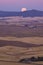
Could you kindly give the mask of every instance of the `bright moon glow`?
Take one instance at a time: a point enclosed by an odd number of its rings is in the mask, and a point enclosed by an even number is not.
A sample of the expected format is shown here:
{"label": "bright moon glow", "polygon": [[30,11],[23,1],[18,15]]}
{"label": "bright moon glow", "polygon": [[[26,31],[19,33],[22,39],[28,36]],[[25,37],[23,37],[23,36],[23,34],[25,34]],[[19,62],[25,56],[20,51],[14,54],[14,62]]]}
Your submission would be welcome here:
{"label": "bright moon glow", "polygon": [[23,12],[28,10],[26,8],[22,8],[21,11]]}

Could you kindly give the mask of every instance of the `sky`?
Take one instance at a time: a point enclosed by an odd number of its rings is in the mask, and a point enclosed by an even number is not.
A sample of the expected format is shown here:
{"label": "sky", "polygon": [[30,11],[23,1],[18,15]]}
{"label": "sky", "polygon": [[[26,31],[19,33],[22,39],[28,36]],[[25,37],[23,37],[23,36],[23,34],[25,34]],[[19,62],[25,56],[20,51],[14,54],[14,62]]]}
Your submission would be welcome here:
{"label": "sky", "polygon": [[0,0],[0,10],[9,11],[20,11],[22,7],[23,8],[27,8],[27,10],[35,9],[43,11],[43,0]]}

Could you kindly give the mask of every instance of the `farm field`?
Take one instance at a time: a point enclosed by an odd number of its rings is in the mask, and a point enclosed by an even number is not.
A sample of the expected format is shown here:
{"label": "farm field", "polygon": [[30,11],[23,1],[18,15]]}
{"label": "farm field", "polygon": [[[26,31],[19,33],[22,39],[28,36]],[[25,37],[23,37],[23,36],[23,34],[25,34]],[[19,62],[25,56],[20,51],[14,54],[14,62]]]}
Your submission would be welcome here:
{"label": "farm field", "polygon": [[8,63],[8,65],[10,64],[13,65],[18,65],[16,64],[21,65],[37,65],[35,64],[40,65],[38,64],[43,65],[43,64],[42,60],[41,62],[32,62],[27,64],[23,63],[19,63],[20,59],[25,58],[29,58],[33,56],[36,57],[41,56],[39,57],[43,56],[43,46],[37,47],[32,47],[28,48],[24,47],[26,48],[21,47],[11,46],[3,46],[5,47],[0,47],[0,64],[2,65]]}
{"label": "farm field", "polygon": [[42,26],[38,27],[40,26],[36,26],[36,28],[32,27],[28,28],[30,27],[21,26],[9,25],[0,25],[0,37],[5,37],[6,36],[11,37],[9,36],[14,37],[43,37],[43,23]]}
{"label": "farm field", "polygon": [[0,65],[43,65],[43,61],[34,62],[26,63],[21,63],[19,62],[21,59],[35,57],[43,57],[43,16],[41,20],[41,18],[36,18],[38,17],[34,18],[28,18],[30,19],[27,18],[26,20],[26,17],[24,21],[24,19],[22,20],[23,19],[18,19],[18,22],[17,19],[15,24],[15,21],[13,19],[9,21],[5,20],[0,20]]}
{"label": "farm field", "polygon": [[18,41],[28,43],[39,44],[43,44],[43,37],[20,37],[22,38],[14,37],[0,37],[0,40],[9,41]]}

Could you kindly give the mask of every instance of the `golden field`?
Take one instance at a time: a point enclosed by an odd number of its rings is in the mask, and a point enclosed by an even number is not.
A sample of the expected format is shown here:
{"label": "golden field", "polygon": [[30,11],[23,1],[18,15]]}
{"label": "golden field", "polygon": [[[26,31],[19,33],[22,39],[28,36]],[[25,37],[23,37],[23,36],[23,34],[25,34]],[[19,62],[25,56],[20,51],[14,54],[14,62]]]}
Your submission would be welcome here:
{"label": "golden field", "polygon": [[34,18],[30,17],[25,18],[19,17],[13,17],[15,18],[11,17],[9,20],[9,16],[7,20],[6,18],[6,16],[4,20],[2,20],[4,19],[0,20],[0,65],[43,65],[43,61],[36,62],[24,63],[20,63],[19,61],[24,58],[29,58],[34,56],[35,57],[39,57],[37,56],[43,57],[43,17],[32,17]]}
{"label": "golden field", "polygon": [[0,47],[0,64],[3,65],[8,65],[6,64],[11,65],[39,65],[37,64],[43,65],[43,62],[31,62],[30,64],[28,63],[29,64],[23,63],[19,63],[20,59],[27,58],[29,58],[33,56],[37,57],[40,56],[40,57],[43,56],[43,46],[38,47],[34,47],[26,48],[13,46],[3,46],[5,47]]}
{"label": "golden field", "polygon": [[29,43],[38,44],[43,44],[43,37],[24,37],[20,38],[16,37],[0,37],[0,40],[12,41],[17,41]]}

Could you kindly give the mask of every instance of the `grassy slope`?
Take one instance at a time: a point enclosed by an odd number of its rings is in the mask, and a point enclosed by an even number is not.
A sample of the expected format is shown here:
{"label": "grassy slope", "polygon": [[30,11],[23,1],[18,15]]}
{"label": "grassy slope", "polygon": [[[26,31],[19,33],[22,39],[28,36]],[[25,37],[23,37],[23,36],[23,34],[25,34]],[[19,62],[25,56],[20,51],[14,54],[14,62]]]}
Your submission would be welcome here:
{"label": "grassy slope", "polygon": [[[37,27],[35,28],[36,29],[27,27],[23,26],[25,27],[18,26],[16,27],[12,25],[0,25],[0,40],[14,41],[18,41],[28,43],[39,44],[43,44],[43,24],[38,24],[40,23],[36,24],[38,23],[35,24],[34,22],[33,25],[36,25],[37,24]],[[38,64],[42,65],[41,64],[43,65],[43,62],[39,62],[36,64],[28,64],[14,63],[20,60],[21,58],[25,58],[33,56],[43,56],[43,46],[38,47],[26,48],[19,47],[11,46],[3,46],[5,47],[0,47],[0,60],[4,60],[2,61],[0,61],[0,65],[40,65]],[[5,61],[15,61],[13,62],[3,62]],[[22,38],[17,38],[17,37],[21,37]],[[6,36],[8,37],[5,37]],[[10,38],[10,36],[11,36],[11,37]]]}
{"label": "grassy slope", "polygon": [[[0,63],[1,65],[4,64],[5,65],[5,64],[7,65],[6,63],[8,63],[8,65],[31,65],[34,64],[35,65],[35,64],[43,64],[43,62],[40,62],[40,63],[38,62],[37,63],[31,63],[31,64],[23,64],[23,63],[17,63],[19,60],[23,58],[29,58],[29,57],[36,56],[37,57],[37,56],[43,56],[43,47],[41,46],[40,47],[32,47],[32,48],[22,48],[22,47],[15,47],[15,46],[4,46],[4,47],[0,47],[0,59],[1,60]],[[7,62],[6,62],[7,61]],[[8,61],[9,61],[9,62]],[[11,62],[10,62],[11,61]],[[14,62],[13,62],[14,61]]]}
{"label": "grassy slope", "polygon": [[43,46],[39,47],[26,48],[18,47],[8,46],[4,46],[6,47],[0,47],[0,61],[1,59],[4,60],[2,59],[9,61],[17,61],[21,59],[19,58],[25,58],[33,56],[43,56]]}
{"label": "grassy slope", "polygon": [[22,38],[12,37],[0,37],[0,40],[12,41],[18,41],[28,43],[39,44],[43,44],[43,37],[26,37]]}

